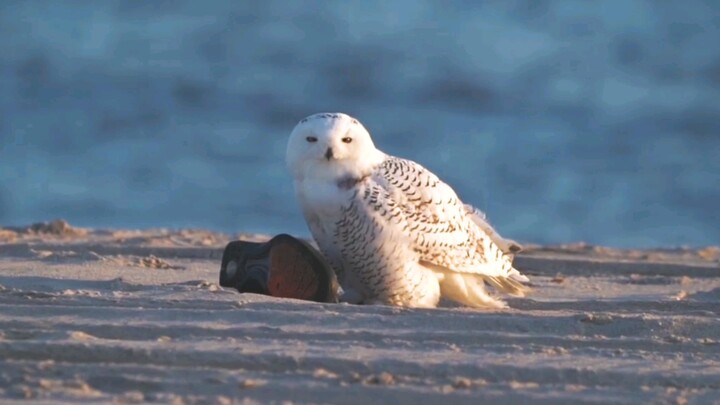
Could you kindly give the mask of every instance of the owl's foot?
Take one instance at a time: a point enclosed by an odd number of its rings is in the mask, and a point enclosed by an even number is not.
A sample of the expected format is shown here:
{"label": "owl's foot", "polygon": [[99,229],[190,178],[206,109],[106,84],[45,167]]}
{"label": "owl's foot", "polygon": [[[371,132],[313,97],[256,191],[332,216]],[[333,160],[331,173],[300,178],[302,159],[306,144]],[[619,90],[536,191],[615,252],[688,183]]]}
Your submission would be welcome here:
{"label": "owl's foot", "polygon": [[356,290],[349,289],[347,290],[343,290],[340,298],[340,302],[351,304],[363,304],[364,296]]}

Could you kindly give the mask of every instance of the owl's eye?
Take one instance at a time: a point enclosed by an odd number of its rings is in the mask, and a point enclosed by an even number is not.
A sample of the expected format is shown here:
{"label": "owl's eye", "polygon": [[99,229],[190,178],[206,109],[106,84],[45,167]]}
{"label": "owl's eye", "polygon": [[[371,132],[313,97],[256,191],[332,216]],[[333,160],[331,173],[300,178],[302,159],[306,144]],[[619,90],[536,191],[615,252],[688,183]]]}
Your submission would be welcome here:
{"label": "owl's eye", "polygon": [[345,137],[341,139],[342,141],[342,142],[346,143],[350,143],[352,142],[352,138],[350,137]]}
{"label": "owl's eye", "polygon": [[317,137],[311,136],[307,136],[309,137],[306,137],[307,142],[308,142],[312,143],[317,142]]}

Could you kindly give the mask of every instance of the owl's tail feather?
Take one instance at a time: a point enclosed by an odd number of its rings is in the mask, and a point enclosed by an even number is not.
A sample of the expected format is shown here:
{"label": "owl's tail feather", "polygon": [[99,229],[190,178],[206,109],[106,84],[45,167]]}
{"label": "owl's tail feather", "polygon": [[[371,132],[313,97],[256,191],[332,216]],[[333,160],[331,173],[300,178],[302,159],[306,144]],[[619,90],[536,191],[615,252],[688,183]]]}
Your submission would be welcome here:
{"label": "owl's tail feather", "polygon": [[504,301],[491,297],[485,290],[482,280],[475,275],[464,273],[458,273],[447,270],[440,273],[435,270],[440,282],[440,288],[442,297],[470,307],[490,309],[498,309],[507,308],[507,304]]}
{"label": "owl's tail feather", "polygon": [[485,281],[500,291],[518,297],[524,297],[531,289],[522,283],[530,280],[528,278],[520,273],[514,268],[510,273],[508,277],[502,276],[493,276],[481,275],[480,277]]}
{"label": "owl's tail feather", "polygon": [[522,297],[531,290],[521,283],[529,281],[526,277],[513,268],[504,276],[498,275],[492,276],[483,274],[458,272],[427,262],[421,262],[422,266],[434,272],[439,280],[441,296],[464,305],[479,308],[507,308],[507,304],[503,301],[489,295],[484,288],[486,282],[502,292],[515,296]]}

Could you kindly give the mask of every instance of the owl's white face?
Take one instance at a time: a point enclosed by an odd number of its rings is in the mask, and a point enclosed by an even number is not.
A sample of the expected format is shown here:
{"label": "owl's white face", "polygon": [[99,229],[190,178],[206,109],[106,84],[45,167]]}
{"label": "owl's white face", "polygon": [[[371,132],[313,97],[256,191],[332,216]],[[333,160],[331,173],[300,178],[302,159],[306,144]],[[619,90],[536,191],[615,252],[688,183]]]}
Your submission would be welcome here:
{"label": "owl's white face", "polygon": [[289,138],[286,156],[287,165],[296,180],[302,180],[308,178],[335,180],[344,176],[356,176],[368,170],[384,158],[384,154],[376,149],[368,132],[359,121],[343,113],[318,113],[310,116],[300,121],[293,130]]}

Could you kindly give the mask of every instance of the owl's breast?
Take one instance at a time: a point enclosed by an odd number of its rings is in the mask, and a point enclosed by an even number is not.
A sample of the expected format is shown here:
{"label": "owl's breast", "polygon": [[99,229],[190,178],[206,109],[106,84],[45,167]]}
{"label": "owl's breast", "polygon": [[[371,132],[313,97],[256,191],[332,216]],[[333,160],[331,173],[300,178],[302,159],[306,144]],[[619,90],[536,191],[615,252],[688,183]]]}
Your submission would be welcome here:
{"label": "owl's breast", "polygon": [[307,213],[311,213],[319,217],[324,222],[330,221],[334,222],[342,216],[344,211],[351,203],[356,191],[350,187],[350,189],[338,187],[336,182],[323,181],[321,182],[306,181],[296,185],[296,190],[303,209]]}

